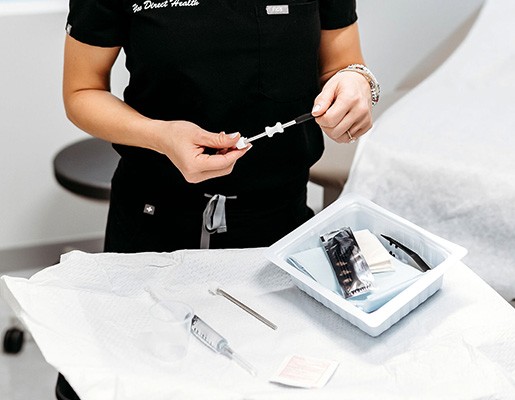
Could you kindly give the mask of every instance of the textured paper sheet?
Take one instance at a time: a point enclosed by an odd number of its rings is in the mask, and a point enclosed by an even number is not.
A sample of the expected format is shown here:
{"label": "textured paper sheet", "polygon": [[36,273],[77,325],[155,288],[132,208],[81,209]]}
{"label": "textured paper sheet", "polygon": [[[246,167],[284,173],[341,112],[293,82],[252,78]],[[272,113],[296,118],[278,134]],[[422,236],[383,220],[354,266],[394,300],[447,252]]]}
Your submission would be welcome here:
{"label": "textured paper sheet", "polygon": [[[466,267],[459,263],[446,273],[442,289],[379,337],[372,338],[299,290],[281,269],[267,262],[260,249],[248,250],[185,251],[169,254],[87,254],[76,252],[66,255],[60,264],[41,271],[29,279],[3,277],[0,286],[2,297],[9,302],[29,329],[47,361],[64,374],[83,400],[246,399],[260,400],[313,399],[314,391],[274,384],[268,381],[286,356],[297,354],[338,361],[340,365],[326,386],[316,389],[316,400],[340,398],[343,393],[350,398],[393,400],[419,398],[435,399],[480,398],[511,399],[515,398],[515,310]],[[146,329],[151,296],[145,289],[149,283],[161,285],[169,294],[190,305],[199,316],[227,339],[234,350],[257,369],[258,377],[253,377],[232,361],[214,353],[192,337],[180,370],[136,346],[138,334]],[[237,298],[277,324],[278,330],[271,329],[221,296],[214,296],[207,292],[213,279]]]}

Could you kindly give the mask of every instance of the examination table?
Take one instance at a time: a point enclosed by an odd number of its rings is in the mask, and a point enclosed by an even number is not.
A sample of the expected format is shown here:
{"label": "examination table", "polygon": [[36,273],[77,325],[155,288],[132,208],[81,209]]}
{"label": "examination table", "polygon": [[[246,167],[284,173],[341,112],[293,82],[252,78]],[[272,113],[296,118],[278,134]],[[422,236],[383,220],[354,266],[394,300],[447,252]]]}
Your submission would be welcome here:
{"label": "examination table", "polygon": [[487,0],[478,17],[464,41],[435,72],[382,114],[371,131],[360,141],[344,192],[358,193],[435,234],[466,247],[469,254],[462,260],[508,301],[515,305],[515,156],[515,32],[514,18],[515,4],[512,0]]}
{"label": "examination table", "polygon": [[[294,286],[288,274],[266,260],[261,249],[238,250],[190,250],[171,253],[117,254],[88,254],[76,251],[64,255],[58,265],[44,269],[29,279],[2,277],[1,293],[32,334],[46,360],[65,375],[82,400],[143,399],[333,399],[339,397],[369,399],[461,399],[482,398],[515,399],[515,310],[464,264],[458,262],[445,273],[442,289],[381,335],[373,338],[352,325]],[[179,300],[189,304],[198,315],[228,340],[232,348],[253,365],[259,372],[255,378],[230,360],[213,352],[191,337],[188,352],[180,369],[156,360],[139,350],[133,339],[143,319],[138,310],[149,294],[145,289],[149,282],[158,283]],[[335,360],[340,365],[326,386],[318,389],[296,389],[267,381],[285,357],[292,354]],[[253,308],[279,327],[273,330],[222,297],[212,295],[207,291],[214,280],[229,293]]]}

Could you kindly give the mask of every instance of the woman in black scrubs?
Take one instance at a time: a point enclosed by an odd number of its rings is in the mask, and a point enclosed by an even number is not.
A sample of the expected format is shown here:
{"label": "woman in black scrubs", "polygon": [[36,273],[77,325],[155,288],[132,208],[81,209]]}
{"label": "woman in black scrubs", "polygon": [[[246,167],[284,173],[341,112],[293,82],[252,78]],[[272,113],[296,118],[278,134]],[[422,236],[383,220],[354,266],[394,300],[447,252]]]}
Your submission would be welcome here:
{"label": "woman in black scrubs", "polygon": [[[377,97],[375,79],[364,66],[345,68],[352,64],[363,64],[354,0],[156,0],[71,0],[65,48],[63,93],[67,114],[71,121],[88,133],[113,143],[122,157],[113,179],[104,251],[115,252],[167,251],[202,247],[216,248],[268,246],[314,215],[305,203],[309,169],[323,153],[322,131],[338,142],[348,142],[363,135],[372,125],[371,108]],[[311,110],[316,119],[290,128],[270,139],[263,139],[242,150],[234,148],[240,134],[249,138],[279,121],[284,123]],[[111,69],[122,48],[125,53],[130,80],[122,101],[111,94],[109,79]],[[60,398],[77,398],[61,375],[57,387]]]}

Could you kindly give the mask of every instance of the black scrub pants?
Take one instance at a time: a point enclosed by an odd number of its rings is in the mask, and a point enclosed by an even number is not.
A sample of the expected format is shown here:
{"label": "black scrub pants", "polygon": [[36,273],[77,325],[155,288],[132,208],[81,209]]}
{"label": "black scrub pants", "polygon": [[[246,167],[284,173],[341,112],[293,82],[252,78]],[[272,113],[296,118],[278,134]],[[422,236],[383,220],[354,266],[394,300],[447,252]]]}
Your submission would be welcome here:
{"label": "black scrub pants", "polygon": [[[110,207],[106,232],[104,251],[109,252],[129,253],[144,252],[169,252],[181,249],[199,249],[203,211],[209,199],[206,195],[222,194],[229,197],[226,201],[227,233],[213,233],[210,238],[210,248],[236,248],[267,247],[312,217],[315,213],[306,205],[307,193],[307,172],[284,182],[280,182],[270,191],[257,190],[252,193],[205,193],[194,185],[179,182],[172,188],[164,183],[170,178],[156,175],[156,171],[139,171],[122,162],[113,177]],[[65,378],[59,373],[56,389],[57,400],[80,400]]]}
{"label": "black scrub pants", "polygon": [[170,252],[182,249],[198,249],[200,246],[203,212],[212,195],[222,195],[227,198],[225,204],[227,232],[211,234],[209,248],[236,248],[267,247],[313,216],[313,211],[306,206],[308,169],[289,177],[286,181],[278,179],[271,174],[257,175],[255,187],[247,185],[245,189],[240,190],[236,184],[228,185],[218,184],[216,179],[197,184],[188,184],[175,168],[165,168],[170,164],[167,159],[163,166],[159,161],[147,162],[143,168],[141,163],[123,157],[112,180],[112,187],[104,251],[111,252],[131,253],[138,252]]}

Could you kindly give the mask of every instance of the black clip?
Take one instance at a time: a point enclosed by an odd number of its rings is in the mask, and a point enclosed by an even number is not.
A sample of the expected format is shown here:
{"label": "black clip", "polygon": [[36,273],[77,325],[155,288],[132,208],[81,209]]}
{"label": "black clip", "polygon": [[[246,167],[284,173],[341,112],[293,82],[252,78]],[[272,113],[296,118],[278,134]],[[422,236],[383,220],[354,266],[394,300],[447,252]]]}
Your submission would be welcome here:
{"label": "black clip", "polygon": [[393,245],[400,249],[410,257],[414,261],[418,268],[423,272],[425,272],[431,269],[429,265],[415,252],[391,237],[381,234],[382,237],[388,241],[390,245]]}

